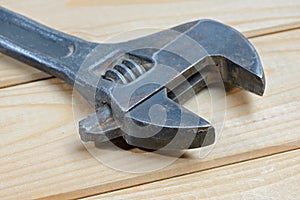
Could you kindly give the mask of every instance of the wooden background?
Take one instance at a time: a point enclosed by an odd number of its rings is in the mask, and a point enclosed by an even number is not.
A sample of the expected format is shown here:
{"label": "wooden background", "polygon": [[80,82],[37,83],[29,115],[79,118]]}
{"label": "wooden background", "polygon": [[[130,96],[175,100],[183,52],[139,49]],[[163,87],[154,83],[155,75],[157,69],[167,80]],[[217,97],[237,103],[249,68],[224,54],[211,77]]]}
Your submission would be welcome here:
{"label": "wooden background", "polygon": [[[231,0],[227,1],[217,0],[206,1],[192,0],[183,1],[179,0],[67,0],[62,1],[44,0],[28,0],[20,1],[0,0],[0,5],[34,19],[49,26],[88,40],[101,42],[116,34],[142,28],[167,28],[185,22],[205,18],[218,20],[235,27],[249,37],[261,56],[267,79],[267,90],[263,98],[239,90],[229,93],[227,97],[227,114],[222,137],[211,154],[203,159],[193,159],[194,151],[185,155],[191,159],[182,158],[167,168],[147,174],[130,174],[113,170],[100,163],[91,156],[82,145],[78,136],[72,110],[72,89],[63,82],[0,54],[0,137],[0,199],[63,198],[95,198],[138,199],[149,197],[157,199],[179,198],[184,196],[192,199],[196,197],[220,199],[228,198],[239,199],[298,199],[300,194],[300,111],[300,69],[300,0]],[[208,106],[206,101],[200,106]],[[187,107],[194,107],[191,102]]]}

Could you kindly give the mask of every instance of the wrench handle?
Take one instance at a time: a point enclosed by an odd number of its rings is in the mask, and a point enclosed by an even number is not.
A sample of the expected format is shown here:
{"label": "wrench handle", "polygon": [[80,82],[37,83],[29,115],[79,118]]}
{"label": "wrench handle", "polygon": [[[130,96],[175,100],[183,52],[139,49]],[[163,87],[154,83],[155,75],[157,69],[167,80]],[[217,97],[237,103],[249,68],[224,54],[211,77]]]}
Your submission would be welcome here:
{"label": "wrench handle", "polygon": [[77,71],[86,57],[97,45],[96,43],[91,43],[52,29],[31,20],[25,17],[1,7],[0,8],[0,52],[16,59],[20,61],[61,79],[73,86],[75,80]]}

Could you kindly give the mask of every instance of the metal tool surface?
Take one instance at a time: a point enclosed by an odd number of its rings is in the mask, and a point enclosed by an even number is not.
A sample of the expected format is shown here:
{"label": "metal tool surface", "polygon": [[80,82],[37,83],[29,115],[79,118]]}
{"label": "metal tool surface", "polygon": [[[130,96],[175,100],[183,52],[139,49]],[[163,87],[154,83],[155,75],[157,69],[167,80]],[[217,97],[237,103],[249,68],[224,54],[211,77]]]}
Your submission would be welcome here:
{"label": "metal tool surface", "polygon": [[[95,108],[95,112],[80,122],[80,134],[83,141],[104,142],[118,138],[124,138],[127,143],[134,146],[149,149],[157,149],[165,147],[169,149],[186,149],[202,147],[213,144],[215,140],[215,131],[213,126],[204,119],[180,106],[195,93],[199,92],[209,84],[211,78],[218,73],[227,87],[239,87],[259,95],[263,95],[265,87],[265,78],[260,58],[252,45],[242,34],[230,27],[212,20],[201,20],[188,23],[138,39],[114,44],[101,44],[90,42],[56,31],[31,20],[25,17],[0,7],[0,52],[61,79],[65,81],[72,86]],[[161,106],[152,117],[148,114],[155,105]],[[95,48],[100,49],[96,58],[89,59]],[[173,53],[170,49],[193,56],[190,60],[180,53]],[[202,48],[196,49],[192,46],[196,44]],[[174,140],[175,136],[180,139]],[[160,118],[163,114],[165,118]]]}

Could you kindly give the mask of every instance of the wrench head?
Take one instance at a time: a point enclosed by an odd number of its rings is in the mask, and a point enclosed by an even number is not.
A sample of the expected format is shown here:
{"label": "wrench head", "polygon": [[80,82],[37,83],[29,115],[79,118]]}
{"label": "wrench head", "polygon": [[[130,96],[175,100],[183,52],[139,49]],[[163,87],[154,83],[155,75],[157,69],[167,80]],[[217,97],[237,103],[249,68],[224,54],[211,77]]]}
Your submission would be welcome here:
{"label": "wrench head", "polygon": [[[195,93],[200,92],[207,84],[214,83],[207,77],[214,77],[215,73],[221,77],[227,88],[238,87],[259,95],[263,95],[265,88],[265,78],[263,68],[258,54],[250,42],[240,33],[234,29],[221,23],[210,20],[202,20],[188,23],[146,37],[114,45],[114,49],[124,49],[135,46],[135,50],[128,52],[112,66],[103,65],[103,78],[98,86],[99,94],[107,93],[98,97],[99,105],[97,113],[90,116],[80,123],[80,136],[85,141],[104,142],[122,136],[128,144],[138,147],[149,149],[187,149],[203,147],[213,144],[216,138],[214,127],[203,118],[184,108],[179,104],[189,99]],[[108,80],[112,84],[109,90],[100,85],[107,85]],[[186,59],[182,52],[187,55],[197,59]],[[103,96],[110,96],[108,100],[102,101]],[[170,30],[175,33],[176,37],[170,35]],[[192,43],[202,47],[194,47]],[[156,45],[160,48],[152,48]],[[96,125],[93,121],[97,121]]]}

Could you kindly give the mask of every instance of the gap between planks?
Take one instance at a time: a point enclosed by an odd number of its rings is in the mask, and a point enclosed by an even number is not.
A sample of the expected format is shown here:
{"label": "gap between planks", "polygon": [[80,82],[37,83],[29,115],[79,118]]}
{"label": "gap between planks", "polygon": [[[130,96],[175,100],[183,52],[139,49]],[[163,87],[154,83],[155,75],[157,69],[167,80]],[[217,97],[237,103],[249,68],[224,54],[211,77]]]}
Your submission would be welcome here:
{"label": "gap between planks", "polygon": [[6,86],[1,87],[0,85],[0,89],[2,89],[14,87],[22,85],[30,84],[33,83],[47,80],[51,79],[55,79],[57,78],[49,75],[49,77],[42,78],[28,81],[25,81],[21,83],[17,83]]}
{"label": "gap between planks", "polygon": [[146,196],[151,198],[168,199],[179,198],[180,200],[183,196],[188,199],[193,199],[196,197],[200,199],[212,198],[215,199],[239,199],[243,197],[249,198],[254,197],[265,197],[269,199],[281,199],[289,197],[289,199],[296,199],[299,195],[298,182],[300,174],[298,166],[299,162],[300,149],[296,149],[291,151],[247,161],[205,171],[205,172],[189,175],[185,175],[171,179],[151,183],[109,193],[83,198],[87,200],[108,198],[119,199],[139,199]]}
{"label": "gap between planks", "polygon": [[283,25],[278,25],[271,27],[270,27],[254,30],[244,32],[244,35],[248,38],[250,39],[265,36],[275,34],[288,31],[296,30],[300,28],[300,21],[298,22],[296,22]]}
{"label": "gap between planks", "polygon": [[[221,158],[216,159],[211,161],[205,162],[206,167],[199,169],[199,167],[191,168],[189,170],[183,169],[184,171],[183,173],[182,169],[175,168],[166,172],[161,173],[159,172],[153,172],[151,177],[154,177],[154,179],[149,178],[148,174],[137,177],[131,178],[125,180],[119,181],[119,187],[115,189],[109,189],[110,187],[113,188],[116,182],[112,183],[108,183],[104,189],[103,186],[97,186],[83,189],[66,193],[53,195],[41,198],[41,199],[45,200],[52,199],[72,199],[92,197],[98,195],[105,194],[117,191],[127,189],[160,181],[168,180],[179,177],[193,174],[201,172],[220,168],[256,160],[286,153],[288,152],[300,150],[300,145],[299,147],[300,140],[298,141],[289,143],[282,146],[277,146],[269,147],[264,149],[260,149],[252,151],[248,158],[245,158],[245,155],[250,153],[249,152],[243,153],[239,155],[234,155],[229,157]],[[136,184],[132,184],[129,186],[125,182],[139,182]],[[215,164],[217,163],[224,163],[222,164]],[[266,152],[263,155],[262,152]],[[256,154],[258,156],[252,156]],[[138,181],[135,179],[141,179]],[[161,177],[163,178],[156,178]],[[145,180],[150,179],[147,181]]]}

